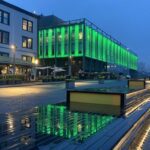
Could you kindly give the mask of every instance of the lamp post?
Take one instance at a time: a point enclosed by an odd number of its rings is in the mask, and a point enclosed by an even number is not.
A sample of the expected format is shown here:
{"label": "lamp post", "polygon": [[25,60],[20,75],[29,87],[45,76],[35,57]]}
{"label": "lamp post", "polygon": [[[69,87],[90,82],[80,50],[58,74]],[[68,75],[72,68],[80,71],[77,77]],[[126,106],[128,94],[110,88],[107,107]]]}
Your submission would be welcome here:
{"label": "lamp post", "polygon": [[15,58],[16,60],[15,56],[16,58],[16,53],[17,47],[14,43],[12,46],[11,44],[11,48],[13,55],[13,79],[14,81],[13,82],[15,83],[15,72],[16,62]]}
{"label": "lamp post", "polygon": [[37,59],[35,59],[34,65],[35,63],[34,76],[34,80],[38,79],[37,78],[37,73],[38,73],[36,68],[39,64],[39,60]]}

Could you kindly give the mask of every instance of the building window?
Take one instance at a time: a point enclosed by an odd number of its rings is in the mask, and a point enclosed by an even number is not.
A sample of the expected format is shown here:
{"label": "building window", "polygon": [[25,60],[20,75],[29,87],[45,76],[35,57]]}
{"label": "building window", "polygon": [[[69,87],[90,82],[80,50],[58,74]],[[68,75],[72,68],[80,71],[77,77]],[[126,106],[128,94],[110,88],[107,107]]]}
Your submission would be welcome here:
{"label": "building window", "polygon": [[48,56],[48,44],[46,44],[46,56]]}
{"label": "building window", "polygon": [[22,60],[25,61],[27,61],[27,57],[26,56],[22,56]]}
{"label": "building window", "polygon": [[40,45],[40,55],[42,55],[43,49],[42,45]]}
{"label": "building window", "polygon": [[75,34],[76,33],[72,32],[71,41],[73,42],[75,39]]}
{"label": "building window", "polygon": [[81,54],[82,53],[83,45],[80,41],[79,46],[79,54]]}
{"label": "building window", "polygon": [[32,38],[26,37],[22,37],[22,47],[25,48],[32,49],[33,45],[33,42]]}
{"label": "building window", "polygon": [[62,35],[60,33],[58,36],[58,40],[60,43],[62,39]]}
{"label": "building window", "polygon": [[2,43],[2,31],[0,31],[0,43]]}
{"label": "building window", "polygon": [[23,55],[22,58],[23,61],[32,62],[32,57]]}
{"label": "building window", "polygon": [[9,23],[9,14],[5,12],[3,14],[3,23],[8,25]]}
{"label": "building window", "polygon": [[66,42],[65,47],[65,54],[68,54],[68,50],[69,52],[68,48],[68,44]]}
{"label": "building window", "polygon": [[33,23],[30,21],[28,21],[28,31],[31,32],[33,31]]}
{"label": "building window", "polygon": [[1,52],[0,51],[0,56],[7,57],[9,57],[9,53]]}
{"label": "building window", "polygon": [[0,43],[5,44],[9,44],[9,32],[4,31],[0,30]]}
{"label": "building window", "polygon": [[83,33],[81,31],[79,34],[79,40],[82,40],[83,38]]}
{"label": "building window", "polygon": [[23,20],[23,28],[22,26],[23,30],[27,31],[28,25],[28,24],[27,20]]}
{"label": "building window", "polygon": [[2,11],[0,9],[0,23],[2,23],[2,17],[3,19],[2,15]]}
{"label": "building window", "polygon": [[55,53],[55,47],[53,43],[52,48],[52,55],[56,54]]}
{"label": "building window", "polygon": [[33,22],[26,19],[23,19],[22,24],[22,29],[25,31],[33,32]]}
{"label": "building window", "polygon": [[10,14],[9,13],[2,10],[0,10],[0,23],[4,24],[9,25],[10,19]]}
{"label": "building window", "polygon": [[74,54],[75,52],[75,47],[74,43],[72,43],[71,48],[71,54]]}
{"label": "building window", "polygon": [[61,55],[61,44],[58,44],[58,55]]}

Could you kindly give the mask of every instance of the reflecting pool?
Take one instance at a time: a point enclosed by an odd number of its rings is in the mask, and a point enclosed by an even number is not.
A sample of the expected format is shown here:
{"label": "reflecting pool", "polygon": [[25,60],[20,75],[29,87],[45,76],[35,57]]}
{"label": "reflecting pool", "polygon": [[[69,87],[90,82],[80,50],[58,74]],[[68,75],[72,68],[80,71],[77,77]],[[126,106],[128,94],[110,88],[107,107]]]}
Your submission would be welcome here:
{"label": "reflecting pool", "polygon": [[0,150],[7,149],[33,149],[44,144],[51,144],[53,145],[62,143],[65,141],[70,141],[80,143],[85,141],[89,137],[95,133],[99,131],[99,132],[109,124],[115,119],[113,116],[109,116],[90,113],[72,112],[68,110],[66,106],[62,105],[48,105],[44,106],[41,106],[33,108],[29,110],[25,110],[23,111],[5,114],[0,114]]}
{"label": "reflecting pool", "polygon": [[48,106],[39,107],[37,108],[36,125],[36,132],[41,134],[45,134],[58,136],[66,138],[73,138],[79,140],[83,140],[87,138],[93,134],[100,130],[110,123],[114,118],[115,117],[109,116],[104,116],[96,114],[89,113],[71,112],[67,110],[66,106],[46,105]]}

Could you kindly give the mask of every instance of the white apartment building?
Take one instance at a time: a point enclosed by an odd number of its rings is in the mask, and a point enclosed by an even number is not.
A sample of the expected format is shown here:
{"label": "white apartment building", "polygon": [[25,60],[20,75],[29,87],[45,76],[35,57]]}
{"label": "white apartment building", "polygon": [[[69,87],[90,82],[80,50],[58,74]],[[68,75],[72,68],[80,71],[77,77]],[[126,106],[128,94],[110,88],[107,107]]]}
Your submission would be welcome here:
{"label": "white apartment building", "polygon": [[[34,63],[37,56],[37,37],[38,33],[37,28],[37,24],[38,16],[34,14],[11,4],[2,0],[0,0],[0,65],[6,65],[8,68],[13,63],[14,57],[15,57],[16,68],[17,66],[22,67],[31,68]],[[15,56],[13,51],[10,46],[15,44],[16,48]]]}

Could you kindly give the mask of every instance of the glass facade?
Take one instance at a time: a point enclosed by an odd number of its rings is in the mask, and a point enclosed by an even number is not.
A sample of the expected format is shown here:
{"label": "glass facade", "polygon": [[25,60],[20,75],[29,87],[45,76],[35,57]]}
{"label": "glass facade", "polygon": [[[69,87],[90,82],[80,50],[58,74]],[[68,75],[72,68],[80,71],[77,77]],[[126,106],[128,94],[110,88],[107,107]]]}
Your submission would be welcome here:
{"label": "glass facade", "polygon": [[134,54],[112,40],[108,38],[99,32],[95,30],[88,26],[86,26],[86,57],[88,57],[99,60],[101,61],[110,63],[122,66],[130,69],[137,70],[137,65],[138,57]]}
{"label": "glass facade", "polygon": [[[43,30],[39,31],[39,58],[59,58],[71,56],[76,57],[83,56],[83,24],[79,25],[72,25],[64,27],[59,27],[51,29]],[[48,53],[46,53],[46,46],[48,50]]]}
{"label": "glass facade", "polygon": [[96,30],[90,26],[83,23],[79,23],[75,24],[76,23],[72,24],[71,24],[49,29],[41,30],[39,32],[39,58],[64,58],[70,56],[77,57],[81,57],[83,56],[101,61],[110,63],[125,67],[130,69],[137,70],[137,66],[138,58],[134,53],[128,50],[121,45],[116,43],[115,41],[110,38],[109,38],[97,30]]}

